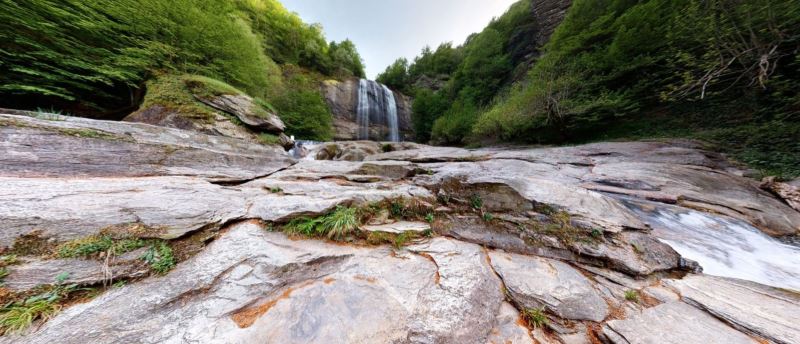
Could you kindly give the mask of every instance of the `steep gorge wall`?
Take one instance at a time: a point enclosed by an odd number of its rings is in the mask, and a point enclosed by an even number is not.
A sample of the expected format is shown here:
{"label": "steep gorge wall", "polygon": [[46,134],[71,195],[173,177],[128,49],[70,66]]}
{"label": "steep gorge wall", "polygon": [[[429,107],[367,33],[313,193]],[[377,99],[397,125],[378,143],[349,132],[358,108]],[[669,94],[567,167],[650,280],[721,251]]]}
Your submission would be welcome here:
{"label": "steep gorge wall", "polygon": [[535,36],[537,46],[542,46],[547,43],[550,36],[555,30],[558,25],[562,22],[573,0],[535,0],[532,4],[532,10],[537,29]]}

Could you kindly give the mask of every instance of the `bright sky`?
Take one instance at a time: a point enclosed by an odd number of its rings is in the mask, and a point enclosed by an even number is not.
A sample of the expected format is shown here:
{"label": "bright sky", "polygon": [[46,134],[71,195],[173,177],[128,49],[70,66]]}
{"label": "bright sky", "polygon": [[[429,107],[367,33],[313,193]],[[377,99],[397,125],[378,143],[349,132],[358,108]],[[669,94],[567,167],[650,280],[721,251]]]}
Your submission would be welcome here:
{"label": "bright sky", "polygon": [[459,45],[472,33],[481,31],[492,19],[504,13],[515,0],[282,0],[283,4],[291,11],[297,12],[306,23],[321,23],[328,40],[340,41],[349,38],[355,43],[366,65],[366,70],[368,78],[374,78],[396,59],[402,56],[412,60],[426,44],[434,48],[443,42],[453,41],[455,45]]}

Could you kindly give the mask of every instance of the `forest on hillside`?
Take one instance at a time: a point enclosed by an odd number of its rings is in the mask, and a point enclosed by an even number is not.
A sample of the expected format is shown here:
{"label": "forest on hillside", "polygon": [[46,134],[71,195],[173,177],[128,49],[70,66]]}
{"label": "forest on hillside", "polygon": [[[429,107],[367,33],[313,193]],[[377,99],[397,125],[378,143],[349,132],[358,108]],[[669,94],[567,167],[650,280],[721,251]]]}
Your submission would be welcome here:
{"label": "forest on hillside", "polygon": [[679,137],[700,139],[765,173],[790,177],[800,175],[800,54],[800,2],[767,0],[603,0],[574,0],[565,17],[541,52],[534,55],[529,39],[536,20],[531,11],[531,0],[521,0],[479,33],[470,36],[462,46],[444,43],[435,49],[425,48],[415,60],[397,59],[377,80],[414,96],[414,120],[418,141],[455,145],[480,145],[502,143],[570,143],[616,139]]}
{"label": "forest on hillside", "polygon": [[288,128],[288,133],[319,140],[330,139],[330,113],[319,91],[319,81],[326,78],[364,77],[364,65],[352,41],[327,42],[319,25],[305,23],[295,14],[288,11],[277,0],[30,0],[0,2],[0,107],[33,110],[37,108],[88,117],[118,119],[144,105],[157,103],[201,113],[208,110],[188,96],[187,84],[201,80],[218,89],[235,89],[256,98],[266,107],[279,111]]}

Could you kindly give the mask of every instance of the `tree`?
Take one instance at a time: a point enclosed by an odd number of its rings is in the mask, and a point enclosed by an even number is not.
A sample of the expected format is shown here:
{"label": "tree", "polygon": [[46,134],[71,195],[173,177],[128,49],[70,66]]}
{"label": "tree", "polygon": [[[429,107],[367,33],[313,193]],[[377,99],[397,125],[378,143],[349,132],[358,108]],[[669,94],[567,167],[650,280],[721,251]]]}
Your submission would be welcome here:
{"label": "tree", "polygon": [[404,58],[399,58],[394,63],[387,67],[383,73],[379,74],[376,80],[380,83],[384,84],[393,89],[405,93],[409,93],[410,89],[408,70],[409,67],[408,60]]}

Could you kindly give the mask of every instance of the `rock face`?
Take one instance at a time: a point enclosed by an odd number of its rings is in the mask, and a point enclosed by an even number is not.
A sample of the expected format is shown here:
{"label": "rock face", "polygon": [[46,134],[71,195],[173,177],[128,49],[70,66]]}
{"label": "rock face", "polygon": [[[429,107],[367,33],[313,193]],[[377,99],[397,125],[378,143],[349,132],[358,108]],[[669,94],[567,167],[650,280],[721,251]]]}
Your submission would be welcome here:
{"label": "rock face", "polygon": [[267,175],[291,165],[294,161],[278,147],[254,145],[241,140],[143,124],[92,120],[62,116],[56,120],[48,120],[0,114],[0,176],[9,177],[132,177],[161,175],[182,176],[196,176],[220,181],[233,180],[245,180]]}
{"label": "rock face", "polygon": [[680,292],[683,300],[704,310],[745,332],[767,339],[771,342],[783,344],[796,343],[800,342],[800,324],[794,320],[800,318],[800,294],[763,286],[752,282],[708,276],[692,276],[679,280],[670,280],[668,284]]}
{"label": "rock face", "polygon": [[[353,78],[344,81],[328,80],[321,85],[322,92],[333,114],[334,140],[357,140],[359,131],[356,112],[359,101],[359,79]],[[398,123],[401,140],[408,141],[413,140],[413,132],[411,120],[411,99],[398,92],[394,92],[397,109]],[[370,125],[369,132],[369,139],[377,141],[386,140],[388,129],[384,123],[379,125]]]}
{"label": "rock face", "polygon": [[247,126],[273,133],[281,133],[285,130],[285,126],[283,122],[276,114],[262,110],[264,114],[259,114],[257,110],[261,110],[255,103],[253,99],[245,95],[223,95],[210,98],[199,98],[200,101],[221,111],[234,115]]}
{"label": "rock face", "polygon": [[206,114],[193,112],[179,107],[169,107],[157,104],[143,108],[125,117],[122,121],[151,124],[164,127],[195,131],[208,135],[221,136],[245,140],[255,144],[261,144],[259,134],[264,132],[277,135],[281,138],[283,146],[288,149],[294,145],[284,133],[285,123],[275,113],[261,106],[252,98],[244,94],[236,95],[223,95],[204,97],[195,97],[198,102],[209,106],[210,110],[216,110]]}
{"label": "rock face", "polygon": [[648,309],[625,320],[612,320],[603,328],[603,332],[614,344],[654,344],[658,343],[671,344],[706,344],[710,343],[753,344],[758,342],[744,334],[729,327],[712,316],[686,304],[678,302],[664,304]]}
{"label": "rock face", "polygon": [[555,29],[561,22],[564,18],[573,0],[542,0],[540,1],[533,1],[531,8],[536,23],[535,40],[538,47],[544,46]]}
{"label": "rock face", "polygon": [[[0,336],[0,343],[430,343],[796,343],[800,341],[798,284],[800,269],[794,249],[764,234],[797,233],[799,213],[724,160],[690,142],[614,142],[570,147],[466,150],[400,143],[343,142],[319,145],[312,153],[327,155],[328,160],[291,160],[281,149],[252,145],[247,141],[149,125],[66,118],[45,119],[0,115],[0,264],[6,271],[0,298],[18,300],[63,281],[98,288],[98,297],[66,300],[63,310],[46,321],[39,319],[26,331]],[[74,259],[54,258],[56,244],[100,234],[147,239],[173,248],[178,266],[163,276],[152,275],[140,249],[105,261],[113,250]],[[342,207],[352,207],[359,230],[332,243],[319,237],[288,236],[280,231],[289,220],[335,221]],[[744,281],[699,274],[703,267],[715,274],[720,266]],[[110,277],[129,282],[122,288],[102,288]],[[703,256],[700,247],[722,251]],[[682,237],[667,237],[663,233],[683,233]],[[756,284],[755,279],[784,289]],[[407,234],[405,240],[385,240]]]}
{"label": "rock face", "polygon": [[213,343],[358,343],[421,342],[483,343],[494,325],[494,316],[502,301],[499,279],[491,273],[482,250],[477,246],[439,238],[426,245],[412,248],[415,253],[403,253],[395,257],[389,249],[362,249],[305,241],[288,240],[283,234],[267,233],[260,225],[245,223],[231,229],[199,255],[183,264],[167,276],[128,286],[108,293],[90,303],[74,306],[24,340],[30,343],[196,342]]}
{"label": "rock face", "polygon": [[525,309],[538,309],[544,307],[562,318],[572,320],[588,320],[600,322],[608,315],[608,306],[589,280],[572,267],[559,261],[543,258],[497,252],[490,253],[492,265],[503,280],[512,298]]}

